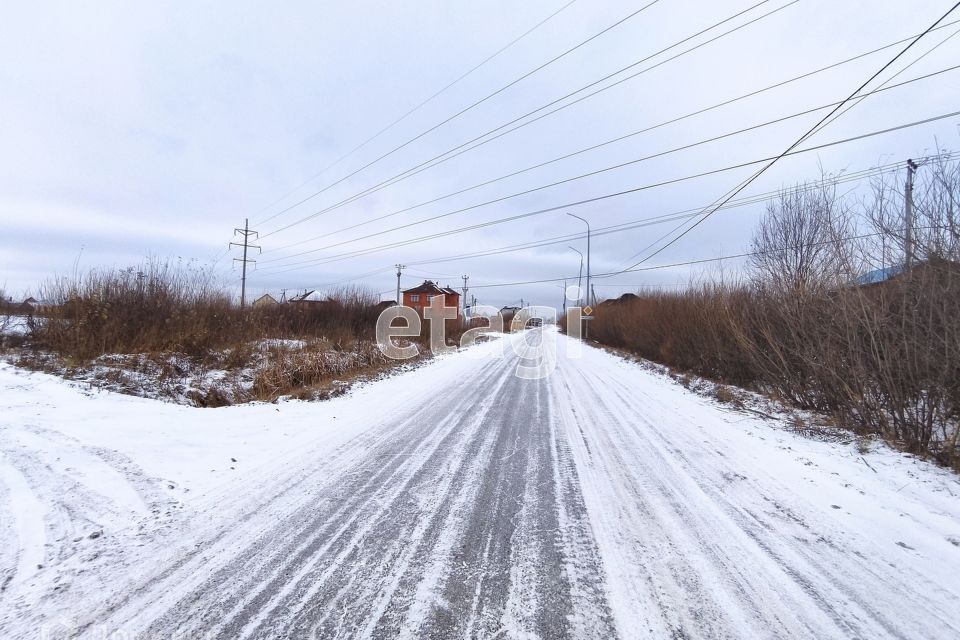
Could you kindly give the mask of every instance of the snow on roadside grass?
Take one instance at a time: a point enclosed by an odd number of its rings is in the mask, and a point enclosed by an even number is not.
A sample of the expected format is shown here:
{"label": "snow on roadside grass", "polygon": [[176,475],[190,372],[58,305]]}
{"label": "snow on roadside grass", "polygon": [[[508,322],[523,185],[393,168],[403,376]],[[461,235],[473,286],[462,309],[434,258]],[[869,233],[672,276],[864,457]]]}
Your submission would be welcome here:
{"label": "snow on roadside grass", "polygon": [[27,316],[16,316],[18,315],[6,316],[0,315],[0,335],[20,337],[25,336],[29,333],[29,320]]}
{"label": "snow on roadside grass", "polygon": [[209,353],[201,358],[176,352],[119,354],[104,354],[85,364],[72,364],[57,354],[41,351],[14,350],[7,358],[22,367],[53,374],[100,389],[196,407],[218,407],[258,400],[272,400],[284,395],[295,395],[301,399],[324,399],[342,394],[356,379],[373,376],[389,364],[372,342],[357,343],[344,350],[322,338],[308,341],[275,339],[254,341],[240,347]]}

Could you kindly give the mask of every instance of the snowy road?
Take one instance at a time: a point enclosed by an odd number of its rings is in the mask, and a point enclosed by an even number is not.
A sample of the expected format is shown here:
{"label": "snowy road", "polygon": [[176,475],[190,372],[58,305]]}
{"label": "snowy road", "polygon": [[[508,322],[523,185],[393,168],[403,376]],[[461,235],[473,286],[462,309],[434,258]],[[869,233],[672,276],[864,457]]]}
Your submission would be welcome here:
{"label": "snowy road", "polygon": [[[298,403],[282,416],[293,423],[336,411],[343,428],[302,441],[233,481],[220,484],[158,522],[104,534],[47,571],[17,579],[0,602],[0,635],[7,637],[105,636],[114,630],[145,638],[746,638],[937,638],[960,637],[960,486],[953,475],[884,449],[862,459],[854,446],[814,441],[693,394],[667,378],[593,348],[567,353],[578,346],[549,328],[483,345],[367,388],[324,407]],[[278,407],[235,408],[231,420],[262,420]],[[517,367],[550,375],[517,377]],[[182,416],[222,414],[180,409]],[[491,356],[512,341],[504,358]]]}

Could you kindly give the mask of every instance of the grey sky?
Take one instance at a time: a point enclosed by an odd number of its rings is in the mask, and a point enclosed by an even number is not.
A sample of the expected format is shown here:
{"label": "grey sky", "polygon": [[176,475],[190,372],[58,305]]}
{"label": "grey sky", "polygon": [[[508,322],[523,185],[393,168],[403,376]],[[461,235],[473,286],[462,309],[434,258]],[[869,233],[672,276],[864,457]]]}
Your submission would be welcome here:
{"label": "grey sky", "polygon": [[[0,24],[0,283],[17,295],[54,274],[101,265],[128,265],[148,255],[211,263],[234,285],[238,277],[224,253],[232,231],[248,216],[262,235],[322,209],[700,30],[755,3],[664,0],[559,61],[313,199],[265,223],[262,219],[344,176],[642,6],[645,2],[577,2],[354,155],[272,207],[267,206],[565,4],[568,0],[492,2],[213,3],[46,2],[6,4]],[[667,64],[387,189],[263,239],[264,254],[249,281],[252,292],[313,288],[379,270],[358,282],[385,293],[396,285],[389,265],[430,260],[582,231],[582,223],[556,212],[326,264],[293,264],[395,242],[778,154],[826,112],[818,112],[733,138],[387,234],[286,260],[284,256],[355,238],[843,99],[897,51],[896,47],[748,100],[353,230],[344,228],[748,92],[921,32],[953,3],[802,0],[782,11]],[[957,145],[958,117],[785,159],[744,193],[759,193],[830,171],[855,171]],[[814,145],[958,110],[958,71],[869,97],[810,141]],[[579,259],[564,243],[525,251],[411,267],[404,276],[405,287],[431,276],[456,287],[465,273],[475,285],[576,275]],[[600,227],[708,204],[752,172],[747,168],[568,209]],[[659,264],[742,252],[763,205],[757,205],[720,212],[650,263]],[[594,272],[613,270],[675,223],[597,237],[592,248]],[[599,282],[598,295],[615,295],[636,285],[684,283],[696,270],[683,268],[621,275]],[[560,288],[548,285],[472,289],[482,302],[500,305],[524,299],[559,304]],[[960,61],[960,35],[906,71],[897,81],[943,69]],[[899,69],[960,28],[960,24],[930,34],[894,70]],[[725,26],[731,28],[789,2],[772,0]],[[286,245],[325,234],[318,240],[283,250]]]}

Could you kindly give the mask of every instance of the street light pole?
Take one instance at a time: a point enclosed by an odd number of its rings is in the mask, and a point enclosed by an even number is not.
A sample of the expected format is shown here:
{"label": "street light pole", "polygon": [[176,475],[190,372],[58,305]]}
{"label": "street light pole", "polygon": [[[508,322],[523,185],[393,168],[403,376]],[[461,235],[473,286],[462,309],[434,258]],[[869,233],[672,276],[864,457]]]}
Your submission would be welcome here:
{"label": "street light pole", "polygon": [[580,257],[580,266],[578,278],[578,301],[577,299],[578,306],[582,306],[582,285],[583,263],[583,253],[576,249],[571,246],[567,246],[572,250],[578,253]]}
{"label": "street light pole", "polygon": [[[567,215],[578,219],[584,222],[587,227],[587,303],[587,307],[590,307],[591,271],[590,266],[590,250],[591,230],[589,222],[586,219],[571,213],[567,212]],[[588,333],[589,321],[584,330],[584,338],[588,337]]]}

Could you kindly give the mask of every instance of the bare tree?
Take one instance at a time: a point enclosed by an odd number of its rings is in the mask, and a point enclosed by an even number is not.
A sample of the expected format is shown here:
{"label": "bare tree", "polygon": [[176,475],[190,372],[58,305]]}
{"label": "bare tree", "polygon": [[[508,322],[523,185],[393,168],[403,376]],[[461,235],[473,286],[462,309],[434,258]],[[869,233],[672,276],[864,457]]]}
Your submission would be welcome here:
{"label": "bare tree", "polygon": [[905,264],[908,250],[915,264],[935,260],[960,261],[960,163],[951,160],[949,154],[941,153],[936,156],[921,162],[917,170],[913,193],[914,199],[912,219],[906,220],[904,175],[882,176],[874,181],[872,197],[864,204],[866,225],[874,232],[873,241],[869,245],[869,259],[875,264],[885,267],[899,267]]}
{"label": "bare tree", "polygon": [[8,298],[4,288],[0,287],[0,347],[6,342],[6,335],[13,322],[12,318],[14,306],[13,301]]}
{"label": "bare tree", "polygon": [[834,183],[829,177],[825,177],[818,182],[802,184],[782,191],[776,201],[768,204],[766,215],[755,230],[752,248],[751,264],[760,282],[776,291],[785,293],[792,292],[819,290],[836,282],[842,270],[842,259],[837,245],[849,229],[848,216],[845,209],[836,200]]}

